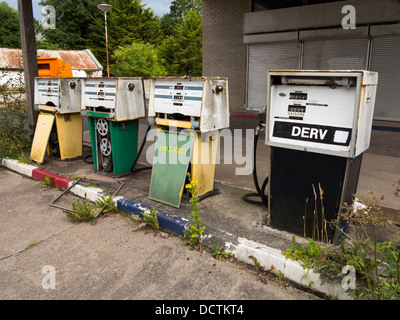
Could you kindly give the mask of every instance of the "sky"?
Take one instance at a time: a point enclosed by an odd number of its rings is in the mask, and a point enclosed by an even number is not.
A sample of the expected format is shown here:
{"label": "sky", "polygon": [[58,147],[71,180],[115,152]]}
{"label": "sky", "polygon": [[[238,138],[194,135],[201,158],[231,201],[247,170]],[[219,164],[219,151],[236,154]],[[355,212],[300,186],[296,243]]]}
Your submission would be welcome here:
{"label": "sky", "polygon": [[[156,15],[161,16],[169,12],[169,8],[171,4],[172,0],[142,0],[141,3],[152,9]],[[42,7],[38,4],[41,0],[32,0],[33,12],[34,18],[40,22],[43,18],[43,16],[41,12]],[[4,1],[11,7],[17,10],[18,10],[18,7],[17,0],[0,0],[0,2]],[[107,4],[107,0],[103,1]]]}

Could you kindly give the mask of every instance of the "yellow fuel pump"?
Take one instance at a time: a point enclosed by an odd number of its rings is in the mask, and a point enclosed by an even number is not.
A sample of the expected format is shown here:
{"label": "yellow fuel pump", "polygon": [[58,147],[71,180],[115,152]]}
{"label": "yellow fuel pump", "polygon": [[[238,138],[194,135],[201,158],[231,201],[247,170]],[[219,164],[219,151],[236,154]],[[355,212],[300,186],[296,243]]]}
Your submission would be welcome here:
{"label": "yellow fuel pump", "polygon": [[34,98],[35,110],[40,112],[37,123],[33,140],[30,159],[40,164],[43,163],[45,154],[63,160],[77,157],[82,155],[82,119],[80,113],[80,108],[81,90],[80,79],[69,77],[58,78],[52,77],[45,78],[39,77],[35,79],[35,91]]}
{"label": "yellow fuel pump", "polygon": [[149,198],[179,208],[187,172],[191,172],[191,178],[198,180],[198,196],[202,196],[214,190],[214,184],[215,168],[219,137],[219,130],[229,127],[229,113],[228,82],[227,78],[167,78],[151,78],[149,104],[149,123],[157,125],[157,139],[153,165]]}

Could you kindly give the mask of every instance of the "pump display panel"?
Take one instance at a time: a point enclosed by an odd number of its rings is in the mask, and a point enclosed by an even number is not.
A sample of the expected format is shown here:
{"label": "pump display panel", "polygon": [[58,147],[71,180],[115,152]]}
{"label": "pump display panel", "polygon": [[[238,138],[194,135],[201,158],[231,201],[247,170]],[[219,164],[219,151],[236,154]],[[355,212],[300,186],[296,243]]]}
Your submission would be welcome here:
{"label": "pump display panel", "polygon": [[363,151],[369,146],[369,142],[375,96],[376,91],[377,77],[371,72],[366,76],[363,71],[355,72],[321,72],[303,71],[289,72],[291,71],[269,72],[269,83],[267,112],[268,120],[266,143],[271,146],[279,146],[299,150],[351,157]]}
{"label": "pump display panel", "polygon": [[154,87],[154,112],[172,114],[177,113],[189,116],[200,117],[202,104],[203,84],[203,79],[192,79],[183,81],[179,79],[175,79],[171,80],[167,79],[158,79]]}
{"label": "pump display panel", "polygon": [[229,127],[229,103],[228,82],[228,78],[212,77],[178,77],[174,78],[168,77],[163,78],[157,77],[151,79],[150,86],[148,117],[149,117],[149,122],[153,122],[159,125],[169,125],[171,121],[179,121],[179,124],[174,124],[182,127],[189,128],[203,132],[208,132],[223,129]]}

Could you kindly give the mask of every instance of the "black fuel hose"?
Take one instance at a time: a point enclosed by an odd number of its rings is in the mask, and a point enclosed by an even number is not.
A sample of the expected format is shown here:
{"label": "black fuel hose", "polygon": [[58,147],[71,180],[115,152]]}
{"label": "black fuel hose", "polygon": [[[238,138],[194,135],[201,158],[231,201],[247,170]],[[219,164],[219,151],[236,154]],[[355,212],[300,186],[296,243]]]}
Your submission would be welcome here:
{"label": "black fuel hose", "polygon": [[[269,179],[268,175],[262,184],[261,188],[260,188],[257,175],[256,156],[257,151],[257,144],[261,128],[262,127],[258,126],[255,132],[254,139],[253,161],[253,179],[256,189],[257,193],[248,193],[242,196],[243,200],[251,204],[260,205],[264,205],[268,207],[268,201],[267,196],[265,193],[265,189],[268,183]],[[257,197],[261,198],[261,201],[258,201],[250,199],[252,197]]]}
{"label": "black fuel hose", "polygon": [[134,169],[135,166],[143,150],[145,143],[146,143],[147,135],[150,130],[152,126],[150,125],[149,124],[147,128],[139,150],[133,163],[131,167],[131,172],[134,172],[142,170],[150,169],[153,167],[151,166],[143,167],[138,169]]}

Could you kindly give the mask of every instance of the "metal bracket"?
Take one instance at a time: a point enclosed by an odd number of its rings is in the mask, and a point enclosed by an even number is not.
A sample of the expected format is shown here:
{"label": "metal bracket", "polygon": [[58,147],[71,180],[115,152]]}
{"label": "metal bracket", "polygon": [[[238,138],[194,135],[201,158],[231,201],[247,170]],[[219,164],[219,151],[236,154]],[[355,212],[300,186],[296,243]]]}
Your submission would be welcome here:
{"label": "metal bracket", "polygon": [[[79,183],[83,178],[79,178],[79,179],[75,181],[65,190],[50,203],[49,205],[57,208],[71,212],[75,212],[72,209],[66,208],[55,204],[59,199],[72,189],[75,185]],[[117,181],[120,185],[117,189],[112,195],[111,197],[114,197],[120,190],[124,185],[126,183]],[[106,205],[106,204],[100,209],[102,210],[98,211],[94,217],[95,218],[105,209]]]}

